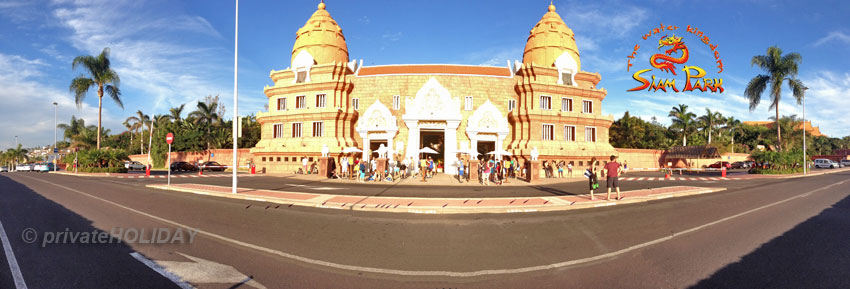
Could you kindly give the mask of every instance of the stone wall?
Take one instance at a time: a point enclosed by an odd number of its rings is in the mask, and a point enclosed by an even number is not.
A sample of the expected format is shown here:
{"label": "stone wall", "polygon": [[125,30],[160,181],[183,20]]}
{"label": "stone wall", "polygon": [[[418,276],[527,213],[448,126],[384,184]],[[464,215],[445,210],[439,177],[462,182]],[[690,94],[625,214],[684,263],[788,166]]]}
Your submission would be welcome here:
{"label": "stone wall", "polygon": [[[232,149],[215,149],[208,152],[171,152],[171,162],[185,161],[192,163],[199,162],[214,161],[227,166],[232,165],[233,156],[232,155]],[[252,155],[249,151],[249,149],[238,149],[238,165],[241,167],[247,165],[248,161],[252,159]],[[137,154],[128,156],[131,160],[140,162],[144,164],[147,163],[148,154]]]}

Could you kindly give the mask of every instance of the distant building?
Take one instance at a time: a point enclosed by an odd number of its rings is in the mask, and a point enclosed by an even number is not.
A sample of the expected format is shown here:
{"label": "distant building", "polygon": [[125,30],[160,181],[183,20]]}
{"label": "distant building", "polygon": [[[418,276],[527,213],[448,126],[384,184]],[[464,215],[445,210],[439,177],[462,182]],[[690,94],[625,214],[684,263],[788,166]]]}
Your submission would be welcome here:
{"label": "distant building", "polygon": [[[807,121],[800,124],[796,129],[803,129],[804,124],[807,135],[816,136],[827,136],[820,132],[819,127],[811,125],[811,121]],[[751,125],[756,126],[765,126],[772,129],[775,129],[775,121],[744,121],[743,124]]]}
{"label": "distant building", "polygon": [[[430,156],[445,164],[445,173],[455,173],[458,154],[471,151],[473,156],[496,151],[506,151],[520,160],[530,159],[532,150],[537,149],[540,160],[563,160],[582,167],[593,157],[604,159],[617,153],[608,140],[613,116],[602,114],[602,102],[608,91],[597,87],[601,74],[583,71],[574,33],[564,22],[552,5],[530,32],[521,60],[501,66],[487,66],[444,64],[411,64],[364,66],[356,60],[351,61],[341,28],[321,3],[303,27],[297,30],[289,68],[271,71],[269,76],[275,85],[264,88],[268,101],[268,111],[257,113],[257,119],[262,127],[261,139],[251,151],[255,164],[272,172],[290,172],[298,168],[305,157],[312,161],[320,157],[323,145],[327,145],[331,157],[341,157],[344,149],[357,148],[364,151],[353,156],[370,160],[381,145],[390,150],[389,159],[413,158],[418,161],[420,148],[429,147],[439,153]],[[456,33],[476,33],[457,29]]]}

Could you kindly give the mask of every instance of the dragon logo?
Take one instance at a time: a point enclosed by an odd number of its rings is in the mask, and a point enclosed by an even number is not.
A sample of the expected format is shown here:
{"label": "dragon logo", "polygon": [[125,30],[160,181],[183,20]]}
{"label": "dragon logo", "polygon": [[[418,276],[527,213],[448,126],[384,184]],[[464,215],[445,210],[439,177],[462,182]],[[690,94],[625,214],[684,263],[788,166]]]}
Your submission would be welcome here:
{"label": "dragon logo", "polygon": [[[687,47],[681,37],[676,37],[675,35],[668,37],[664,34],[659,41],[658,50],[666,46],[672,46],[672,48],[666,50],[664,54],[655,54],[650,57],[650,62],[652,67],[657,68],[663,71],[672,73],[673,75],[677,75],[676,73],[674,64],[683,64],[687,62],[689,57],[689,52]],[[681,50],[682,53],[680,57],[674,58],[668,55]]]}
{"label": "dragon logo", "polygon": [[[626,91],[642,91],[685,92],[694,91],[723,93],[723,79],[715,76],[710,76],[701,66],[706,63],[701,59],[695,59],[697,63],[692,63],[689,47],[685,43],[682,36],[695,37],[699,40],[690,44],[705,44],[710,50],[718,69],[718,74],[723,72],[723,64],[717,49],[718,45],[713,43],[706,33],[691,25],[687,25],[683,31],[677,25],[666,25],[662,23],[642,36],[643,41],[650,41],[659,35],[657,49],[649,58],[649,67],[632,71],[632,66],[640,66],[632,61],[638,58],[638,52],[641,47],[641,43],[635,44],[632,53],[627,56],[627,63],[626,70],[632,73],[632,78],[638,82],[637,86]],[[673,74],[671,78],[653,74],[654,69]],[[675,79],[678,71],[684,72],[684,79]],[[702,47],[692,47],[698,49]]]}

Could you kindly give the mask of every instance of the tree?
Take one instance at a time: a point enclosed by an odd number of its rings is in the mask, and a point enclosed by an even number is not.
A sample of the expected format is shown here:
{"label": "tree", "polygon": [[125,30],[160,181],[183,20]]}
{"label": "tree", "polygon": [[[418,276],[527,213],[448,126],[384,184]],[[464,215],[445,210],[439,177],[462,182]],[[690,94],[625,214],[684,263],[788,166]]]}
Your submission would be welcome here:
{"label": "tree", "polygon": [[119,107],[123,108],[123,104],[120,98],[121,94],[119,87],[120,79],[117,73],[111,67],[109,57],[110,49],[107,47],[97,56],[84,55],[75,57],[72,62],[72,70],[83,65],[85,72],[89,75],[82,74],[73,79],[68,89],[75,94],[75,102],[80,109],[86,94],[91,87],[97,87],[98,103],[97,148],[100,149],[101,132],[102,124],[102,100],[104,93],[108,94]]}
{"label": "tree", "polygon": [[57,128],[63,130],[63,139],[69,140],[75,135],[79,134],[86,127],[85,122],[83,118],[77,119],[73,114],[71,120],[69,124],[57,124]]}
{"label": "tree", "polygon": [[695,120],[696,116],[694,113],[687,111],[688,106],[683,104],[679,104],[678,107],[673,107],[668,116],[672,118],[672,123],[671,128],[680,130],[682,134],[683,142],[683,146],[687,146],[687,137],[695,128],[696,124]]}
{"label": "tree", "polygon": [[[128,117],[127,120],[133,123],[134,130],[143,129],[144,125],[150,127],[150,117],[142,112],[141,110],[138,110],[136,115]],[[139,137],[140,143],[140,154],[143,154],[144,152],[143,130],[142,130]]]}
{"label": "tree", "polygon": [[805,91],[805,87],[801,81],[796,78],[798,70],[798,66],[801,61],[801,55],[797,53],[790,53],[783,55],[781,49],[776,46],[772,46],[767,49],[767,54],[754,56],[751,61],[751,65],[760,67],[767,74],[759,74],[750,80],[745,90],[745,95],[749,100],[749,108],[751,112],[760,104],[762,94],[770,85],[769,92],[772,101],[768,109],[775,109],[775,113],[777,136],[777,145],[781,146],[781,129],[779,123],[779,104],[781,99],[782,87],[783,83],[787,82],[789,87],[798,104],[801,104]]}
{"label": "tree", "polygon": [[737,132],[743,133],[742,125],[741,121],[731,116],[726,120],[726,125],[723,127],[730,133],[731,139],[732,149],[732,153],[734,153],[735,136]]}
{"label": "tree", "polygon": [[212,134],[212,127],[221,122],[221,116],[217,113],[218,107],[218,102],[197,102],[197,110],[193,111],[189,116],[194,118],[195,124],[206,128],[207,134],[204,136],[207,143],[207,150],[211,150],[211,143],[216,139]]}
{"label": "tree", "polygon": [[185,104],[182,104],[178,107],[170,108],[169,113],[170,111],[170,114],[165,116],[172,122],[177,123],[183,122],[182,121],[181,114],[185,107]]}
{"label": "tree", "polygon": [[707,137],[708,137],[707,141],[710,146],[712,139],[712,132],[713,128],[717,125],[720,119],[722,119],[722,115],[718,112],[712,111],[708,108],[706,108],[706,114],[698,118],[702,122],[704,130],[707,130]]}

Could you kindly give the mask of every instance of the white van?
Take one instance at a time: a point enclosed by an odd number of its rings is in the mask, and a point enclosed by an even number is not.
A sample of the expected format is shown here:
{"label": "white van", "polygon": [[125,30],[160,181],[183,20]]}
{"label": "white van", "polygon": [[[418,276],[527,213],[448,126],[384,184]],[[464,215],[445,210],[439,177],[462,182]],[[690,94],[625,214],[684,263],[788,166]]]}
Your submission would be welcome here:
{"label": "white van", "polygon": [[815,159],[814,162],[814,167],[817,168],[828,168],[832,169],[838,167],[834,161],[827,159]]}

